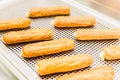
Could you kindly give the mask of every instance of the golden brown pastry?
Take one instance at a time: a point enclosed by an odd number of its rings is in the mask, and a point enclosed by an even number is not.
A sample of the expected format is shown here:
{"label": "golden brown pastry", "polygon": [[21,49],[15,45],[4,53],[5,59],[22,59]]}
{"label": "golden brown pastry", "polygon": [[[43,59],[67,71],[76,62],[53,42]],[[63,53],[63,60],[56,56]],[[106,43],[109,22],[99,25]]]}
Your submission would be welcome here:
{"label": "golden brown pastry", "polygon": [[90,16],[71,16],[73,17],[69,16],[60,16],[56,17],[52,23],[55,27],[60,27],[58,28],[67,27],[87,27],[94,26],[96,22],[96,19],[94,17]]}
{"label": "golden brown pastry", "polygon": [[17,19],[5,20],[0,20],[0,31],[4,30],[15,29],[22,28],[26,28],[30,26],[31,22],[31,20],[27,18],[15,18]]}
{"label": "golden brown pastry", "polygon": [[91,55],[85,54],[81,54],[77,55],[67,56],[56,58],[47,59],[38,61],[36,65],[36,71],[39,73],[37,74],[44,75],[56,73],[65,72],[79,69],[87,67],[91,65],[92,63],[92,59]]}
{"label": "golden brown pastry", "polygon": [[101,60],[106,60],[104,59],[108,60],[111,60],[120,59],[120,46],[107,46],[109,47],[104,47],[102,53],[100,55]]}
{"label": "golden brown pastry", "polygon": [[41,8],[43,7],[39,8],[31,8],[26,15],[28,16],[26,17],[41,17],[50,16],[63,15],[69,15],[70,13],[70,7],[66,6],[56,6],[52,7],[45,7]]}
{"label": "golden brown pastry", "polygon": [[53,34],[52,30],[51,30],[47,28],[41,28],[37,29],[33,29],[21,31],[16,31],[5,33],[2,37],[3,42],[6,44],[13,44],[25,42],[37,41],[44,40],[49,40],[53,38]]}
{"label": "golden brown pastry", "polygon": [[66,38],[62,38],[60,39],[59,39],[48,41],[34,43],[23,46],[22,51],[22,56],[25,58],[37,57],[38,56],[46,55],[58,53],[65,51],[70,50],[74,48],[74,41]]}
{"label": "golden brown pastry", "polygon": [[68,75],[64,75],[60,77],[59,77],[55,80],[113,80],[114,76],[114,69],[110,66],[100,66],[102,67],[93,68],[95,69],[88,70],[81,72],[73,73]]}
{"label": "golden brown pastry", "polygon": [[77,40],[102,40],[115,39],[119,39],[120,37],[120,29],[78,29],[75,33],[74,35]]}

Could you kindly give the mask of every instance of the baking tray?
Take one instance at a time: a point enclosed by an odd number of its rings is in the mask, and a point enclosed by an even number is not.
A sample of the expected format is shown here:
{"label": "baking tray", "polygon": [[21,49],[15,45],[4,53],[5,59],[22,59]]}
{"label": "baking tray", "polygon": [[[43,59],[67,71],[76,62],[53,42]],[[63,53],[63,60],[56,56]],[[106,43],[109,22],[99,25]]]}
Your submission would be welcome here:
{"label": "baking tray", "polygon": [[[21,80],[53,80],[57,77],[66,74],[73,73],[79,71],[90,69],[98,66],[105,65],[111,65],[115,70],[115,79],[113,80],[117,80],[120,79],[120,60],[110,61],[101,61],[99,57],[100,52],[101,52],[103,47],[105,46],[114,45],[118,45],[120,44],[120,40],[113,40],[95,41],[76,41],[73,35],[73,33],[79,28],[65,28],[61,29],[53,27],[50,23],[54,18],[55,17],[44,17],[46,18],[42,18],[32,19],[31,29],[32,28],[40,28],[45,27],[49,28],[53,30],[55,35],[54,34],[54,39],[62,38],[66,38],[73,39],[75,42],[75,46],[74,50],[72,50],[64,52],[57,54],[52,55],[44,56],[39,57],[30,59],[24,59],[24,58],[20,56],[20,52],[23,45],[27,44],[29,43],[25,43],[13,45],[5,45],[1,40],[0,43],[0,49],[1,55],[5,57],[6,58],[5,63],[14,74]],[[78,16],[87,15],[91,15],[95,16],[97,20],[97,24],[93,27],[89,28],[90,29],[103,28],[101,29],[107,28],[111,28],[112,26],[116,26],[116,27],[120,24],[111,24],[113,23],[108,20],[111,20],[112,22],[112,19],[97,12],[76,2],[72,0],[68,1],[64,0],[31,0],[27,1],[22,1],[19,3],[15,4],[0,11],[0,19],[10,19],[20,17],[25,17],[25,13],[32,7],[43,7],[50,6],[63,5],[67,5],[71,7],[71,12],[70,16]],[[73,55],[80,54],[91,54],[93,58],[93,63],[90,67],[83,69],[69,72],[56,74],[44,76],[42,77],[37,74],[35,70],[35,65],[36,61],[40,60],[45,59],[62,56]],[[0,36],[5,33],[10,31],[8,30],[9,31],[4,31],[0,32]],[[84,29],[86,29],[85,27]]]}

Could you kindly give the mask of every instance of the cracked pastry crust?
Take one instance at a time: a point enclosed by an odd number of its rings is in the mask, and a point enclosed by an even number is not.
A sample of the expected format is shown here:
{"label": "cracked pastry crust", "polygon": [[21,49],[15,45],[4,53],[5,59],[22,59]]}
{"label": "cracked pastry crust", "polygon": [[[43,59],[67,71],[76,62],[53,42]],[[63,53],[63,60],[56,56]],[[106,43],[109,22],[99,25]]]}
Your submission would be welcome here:
{"label": "cracked pastry crust", "polygon": [[90,27],[95,25],[96,21],[95,17],[89,16],[59,16],[55,18],[52,24],[56,27],[62,28],[63,27]]}
{"label": "cracked pastry crust", "polygon": [[55,6],[51,7],[45,7],[41,8],[43,7],[39,8],[32,8],[27,12],[26,16],[29,17],[43,17],[50,16],[63,15],[69,15],[70,13],[70,7],[66,6]]}
{"label": "cracked pastry crust", "polygon": [[103,53],[101,57],[101,58],[105,58],[101,60],[106,60],[104,59],[109,60],[113,60],[120,59],[120,45],[117,46],[113,45],[115,46],[111,46],[105,47],[103,49]]}
{"label": "cracked pastry crust", "polygon": [[23,45],[22,51],[22,55],[24,58],[28,58],[35,57],[39,56],[52,54],[59,53],[61,52],[70,50],[74,48],[74,41],[70,39],[66,38],[62,38],[58,39],[49,41],[39,42],[25,45],[24,47]]}
{"label": "cracked pastry crust", "polygon": [[100,67],[99,67],[92,69],[81,72],[73,73],[65,75],[62,76],[57,78],[56,80],[113,80],[114,76],[114,69],[110,66],[102,66]]}
{"label": "cracked pastry crust", "polygon": [[87,67],[91,65],[92,63],[92,56],[88,54],[81,54],[77,55],[67,56],[61,57],[53,58],[41,60],[36,63],[36,70],[38,73],[39,74],[42,76],[43,75],[51,74],[56,73],[65,72],[79,69]]}
{"label": "cracked pastry crust", "polygon": [[35,28],[37,29],[33,29],[21,31],[14,31],[6,33],[2,36],[2,41],[6,44],[13,44],[25,42],[37,41],[44,40],[49,40],[53,38],[53,31],[47,28],[37,28],[39,29]]}
{"label": "cracked pastry crust", "polygon": [[0,20],[0,31],[4,30],[15,29],[22,28],[26,28],[30,26],[31,22],[31,20],[27,18],[15,18],[17,19],[5,20]]}
{"label": "cracked pastry crust", "polygon": [[120,37],[120,29],[78,29],[75,33],[75,38],[78,40],[102,40],[115,39],[119,39]]}

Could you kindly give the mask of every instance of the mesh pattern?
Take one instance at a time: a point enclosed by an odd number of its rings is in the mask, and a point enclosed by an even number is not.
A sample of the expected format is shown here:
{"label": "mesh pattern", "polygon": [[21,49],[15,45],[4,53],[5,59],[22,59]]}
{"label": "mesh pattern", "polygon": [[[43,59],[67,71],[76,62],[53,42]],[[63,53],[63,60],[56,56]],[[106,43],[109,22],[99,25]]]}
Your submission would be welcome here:
{"label": "mesh pattern", "polygon": [[[74,39],[73,33],[79,28],[63,28],[61,29],[53,27],[50,23],[54,18],[55,17],[44,17],[46,18],[42,18],[32,19],[31,29],[32,28],[40,28],[45,27],[49,28],[53,30],[55,35],[54,34],[54,39],[62,38],[66,38],[73,39],[75,42],[75,46],[74,50],[72,50],[64,52],[57,54],[45,56],[41,56],[36,58],[26,59],[22,58],[20,55],[21,49],[23,45],[27,44],[27,43],[12,45],[6,45],[9,49],[25,63],[36,73],[35,69],[35,65],[36,61],[49,58],[63,56],[70,55],[83,54],[91,54],[93,57],[93,63],[91,67],[93,68],[102,65],[111,65],[115,70],[115,78],[118,78],[120,73],[120,60],[110,61],[100,61],[99,55],[102,50],[103,47],[105,46],[114,45],[118,45],[120,42],[119,40],[113,40],[95,41],[78,41]],[[24,17],[24,13],[31,7],[35,7],[40,5],[38,4],[42,4],[39,6],[44,6],[43,2],[44,3],[47,3],[46,6],[55,5],[63,5],[64,3],[58,1],[53,3],[56,3],[54,4],[51,2],[55,0],[53,0],[49,3],[48,4],[47,0],[39,0],[41,1],[33,0],[36,2],[31,1],[28,3],[29,2],[24,2],[20,4],[16,5],[16,7],[12,7],[7,9],[2,12],[0,12],[1,15],[0,16],[1,18],[6,19],[18,17]],[[40,78],[44,80],[54,80],[55,78],[64,74],[68,74],[72,72],[65,72],[67,73],[62,73],[58,74],[48,75]],[[72,7],[71,8],[71,15],[90,15],[89,13],[85,13],[85,12],[79,10],[79,13],[78,10],[76,8]],[[98,21],[97,20],[97,24],[93,27],[89,28],[90,29],[102,28],[102,29],[110,27],[110,25],[108,24],[103,24]],[[0,36],[4,33],[9,31],[2,31],[1,33],[0,31]],[[72,71],[73,74],[75,72],[85,70],[83,69],[75,71]],[[89,67],[85,69],[90,69],[90,67]],[[17,10],[18,12],[16,15]],[[85,29],[84,27],[83,29]]]}

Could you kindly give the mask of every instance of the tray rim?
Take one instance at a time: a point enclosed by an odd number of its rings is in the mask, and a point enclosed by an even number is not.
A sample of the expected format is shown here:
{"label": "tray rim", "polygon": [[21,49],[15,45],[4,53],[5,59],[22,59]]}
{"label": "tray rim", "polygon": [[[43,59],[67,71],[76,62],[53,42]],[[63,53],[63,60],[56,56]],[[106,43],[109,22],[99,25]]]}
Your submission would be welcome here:
{"label": "tray rim", "polygon": [[[8,49],[0,40],[0,46],[1,44],[0,48],[0,52],[2,56],[6,59],[7,64],[4,65],[9,66],[8,68],[9,68],[11,72],[15,75],[21,80],[35,80],[33,79],[38,80],[43,80],[41,79],[40,79],[38,75],[37,76],[33,70],[32,72],[32,69],[28,66],[14,54],[13,53],[13,52],[9,50],[11,49]],[[12,54],[10,55],[5,55],[7,54]],[[13,59],[14,57],[14,61]],[[19,65],[21,66],[18,66]]]}

